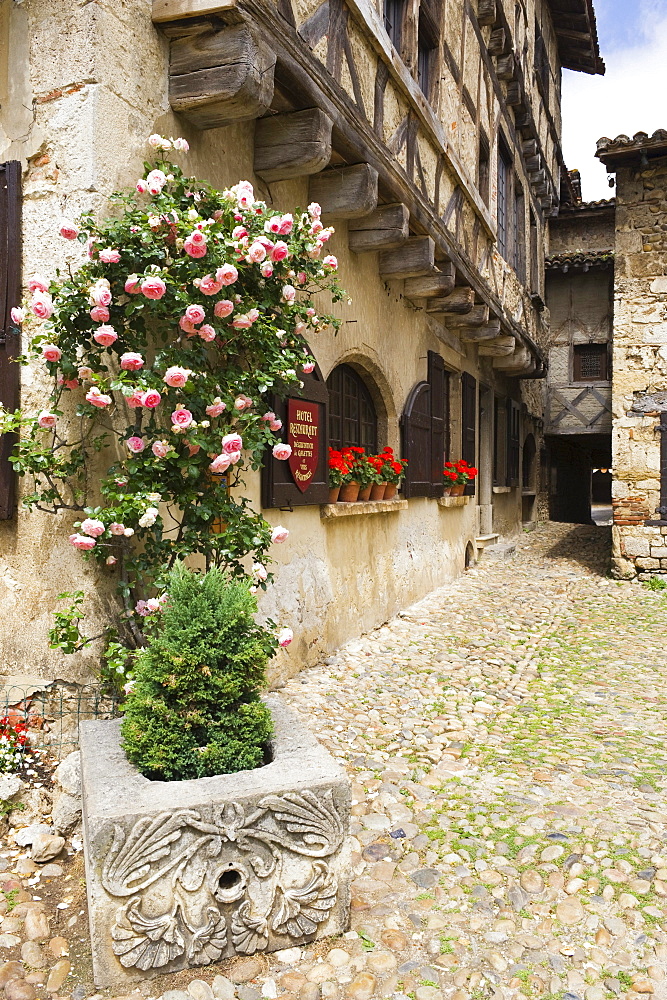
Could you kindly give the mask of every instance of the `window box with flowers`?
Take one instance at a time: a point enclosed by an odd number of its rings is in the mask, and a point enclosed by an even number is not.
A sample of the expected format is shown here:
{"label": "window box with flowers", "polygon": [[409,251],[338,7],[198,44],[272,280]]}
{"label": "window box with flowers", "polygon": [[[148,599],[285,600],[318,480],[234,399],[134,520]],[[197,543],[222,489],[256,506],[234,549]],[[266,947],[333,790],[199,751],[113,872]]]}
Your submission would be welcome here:
{"label": "window box with flowers", "polygon": [[329,449],[329,473],[330,503],[341,502],[345,503],[389,500],[395,497],[406,464],[406,460],[396,459],[392,449],[387,446],[379,455],[366,455],[364,449],[359,447],[351,447],[340,450]]}
{"label": "window box with flowers", "polygon": [[462,496],[466,487],[467,483],[472,481],[478,475],[478,471],[475,467],[469,466],[465,460],[462,459],[457,462],[445,462],[443,473],[445,481],[445,495],[454,496]]}

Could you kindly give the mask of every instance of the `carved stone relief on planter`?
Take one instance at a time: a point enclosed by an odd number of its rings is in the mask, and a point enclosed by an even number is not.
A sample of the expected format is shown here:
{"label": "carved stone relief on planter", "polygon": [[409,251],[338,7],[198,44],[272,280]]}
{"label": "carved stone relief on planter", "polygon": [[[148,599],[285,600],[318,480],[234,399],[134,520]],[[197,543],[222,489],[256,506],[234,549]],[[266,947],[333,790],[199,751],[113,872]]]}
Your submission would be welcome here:
{"label": "carved stone relief on planter", "polygon": [[276,697],[268,700],[276,727],[271,764],[257,770],[185,782],[152,782],[137,773],[121,753],[118,722],[87,723],[82,736],[85,848],[96,985],[135,981],[155,974],[204,965],[235,955],[281,949],[346,929],[349,894],[349,849],[346,838],[349,812],[349,787],[343,771]]}

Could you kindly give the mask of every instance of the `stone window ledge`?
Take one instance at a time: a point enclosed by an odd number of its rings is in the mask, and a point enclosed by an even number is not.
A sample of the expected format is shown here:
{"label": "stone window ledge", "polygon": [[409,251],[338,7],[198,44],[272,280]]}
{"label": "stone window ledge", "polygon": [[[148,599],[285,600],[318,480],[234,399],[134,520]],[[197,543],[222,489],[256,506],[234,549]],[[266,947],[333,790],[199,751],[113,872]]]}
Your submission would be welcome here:
{"label": "stone window ledge", "polygon": [[492,486],[492,490],[494,494],[507,494],[512,491],[513,487],[509,486]]}
{"label": "stone window ledge", "polygon": [[470,503],[472,498],[470,495],[466,496],[444,496],[437,499],[438,506],[446,508],[453,507],[463,507]]}
{"label": "stone window ledge", "polygon": [[322,519],[333,519],[364,514],[375,514],[403,510],[408,508],[408,500],[400,498],[395,499],[376,501],[339,502],[332,504],[325,504],[320,507],[320,515]]}

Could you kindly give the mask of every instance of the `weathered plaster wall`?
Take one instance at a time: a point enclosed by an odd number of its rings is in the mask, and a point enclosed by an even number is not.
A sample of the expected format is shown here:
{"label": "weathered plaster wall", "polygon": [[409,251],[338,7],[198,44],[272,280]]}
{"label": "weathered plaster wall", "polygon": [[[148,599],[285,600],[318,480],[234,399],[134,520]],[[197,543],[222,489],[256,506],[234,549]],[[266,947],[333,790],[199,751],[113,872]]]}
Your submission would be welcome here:
{"label": "weathered plaster wall", "polygon": [[638,574],[640,579],[667,572],[667,545],[661,528],[644,526],[645,518],[654,518],[660,495],[660,441],[655,429],[657,417],[632,412],[633,403],[642,395],[667,391],[667,159],[653,160],[647,169],[623,168],[617,173],[617,212],[613,379],[614,430],[613,434],[614,572],[629,579]]}

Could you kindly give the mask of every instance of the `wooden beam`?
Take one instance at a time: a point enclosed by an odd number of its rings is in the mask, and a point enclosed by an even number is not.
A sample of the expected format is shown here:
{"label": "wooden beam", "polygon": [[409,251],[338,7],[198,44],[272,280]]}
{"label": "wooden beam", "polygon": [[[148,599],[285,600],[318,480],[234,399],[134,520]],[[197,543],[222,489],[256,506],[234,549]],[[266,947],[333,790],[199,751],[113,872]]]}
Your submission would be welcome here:
{"label": "wooden beam", "polygon": [[219,15],[224,16],[227,12],[236,9],[236,0],[153,0],[152,7],[152,22],[158,24],[188,18],[210,15]]}
{"label": "wooden beam", "polygon": [[378,171],[367,164],[363,163],[347,167],[330,169],[311,177],[309,183],[309,201],[319,203],[325,217],[335,219],[353,219],[366,216],[377,207],[378,191]]}
{"label": "wooden beam", "polygon": [[513,353],[505,357],[495,357],[492,362],[494,369],[507,374],[514,374],[527,373],[533,370],[535,366],[535,362],[527,348],[522,344],[517,344]]}
{"label": "wooden beam", "polygon": [[539,154],[539,149],[538,144],[536,139],[530,139],[522,142],[522,149],[523,155],[527,158],[535,156]]}
{"label": "wooden beam", "polygon": [[516,339],[512,336],[501,335],[492,340],[480,344],[478,352],[479,356],[504,357],[513,354],[516,346]]}
{"label": "wooden beam", "polygon": [[170,44],[169,98],[172,109],[186,118],[199,129],[217,128],[230,122],[248,120],[265,114],[273,98],[276,55],[248,24],[236,24],[222,29],[205,31],[173,39]]}
{"label": "wooden beam", "polygon": [[477,21],[480,26],[493,25],[497,20],[496,0],[478,0],[477,13]]}
{"label": "wooden beam", "polygon": [[529,174],[533,174],[541,169],[542,161],[541,155],[537,152],[535,155],[526,157],[526,168]]}
{"label": "wooden beam", "polygon": [[[475,305],[470,311],[449,320],[448,325],[453,328],[478,327],[486,326],[489,321],[489,307],[485,305]],[[461,339],[464,335],[464,330],[457,330],[457,334]]]}
{"label": "wooden beam", "polygon": [[494,320],[487,324],[477,327],[467,327],[463,326],[457,329],[457,335],[461,341],[475,343],[479,343],[494,340],[500,335],[500,320]]}
{"label": "wooden beam", "polygon": [[475,293],[472,288],[464,286],[456,287],[447,297],[433,299],[427,306],[427,312],[449,314],[453,315],[467,313],[471,311],[474,305]]}
{"label": "wooden beam", "polygon": [[409,235],[409,209],[402,203],[379,206],[375,211],[361,219],[351,221],[348,227],[348,244],[351,251],[355,253],[361,253],[395,249],[405,243]]}
{"label": "wooden beam", "polygon": [[380,275],[384,279],[405,279],[429,274],[433,270],[435,246],[434,241],[429,237],[411,237],[399,249],[383,251],[380,255],[379,262]]}
{"label": "wooden beam", "polygon": [[511,80],[507,85],[506,104],[510,107],[522,106],[524,103],[524,94],[523,87],[520,81],[516,80]]}
{"label": "wooden beam", "polygon": [[506,53],[508,45],[507,40],[507,35],[504,28],[500,27],[492,30],[487,48],[490,55],[495,56],[500,56]]}
{"label": "wooden beam", "polygon": [[452,292],[455,282],[455,269],[453,264],[442,264],[441,270],[437,270],[428,275],[406,279],[404,286],[404,294],[409,299],[420,299],[445,296]]}
{"label": "wooden beam", "polygon": [[510,81],[514,79],[516,71],[516,58],[513,52],[507,55],[501,56],[496,60],[496,74],[500,80],[506,81]]}
{"label": "wooden beam", "polygon": [[317,173],[328,164],[331,154],[332,119],[317,107],[300,111],[266,117],[257,122],[255,130],[255,149],[254,170],[264,181],[269,182]]}

